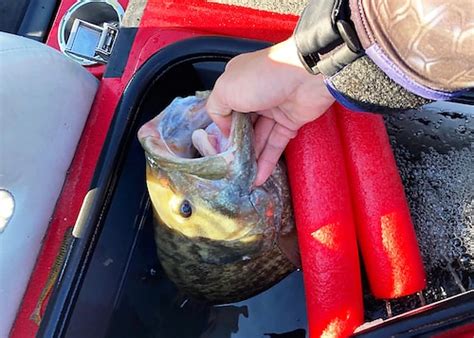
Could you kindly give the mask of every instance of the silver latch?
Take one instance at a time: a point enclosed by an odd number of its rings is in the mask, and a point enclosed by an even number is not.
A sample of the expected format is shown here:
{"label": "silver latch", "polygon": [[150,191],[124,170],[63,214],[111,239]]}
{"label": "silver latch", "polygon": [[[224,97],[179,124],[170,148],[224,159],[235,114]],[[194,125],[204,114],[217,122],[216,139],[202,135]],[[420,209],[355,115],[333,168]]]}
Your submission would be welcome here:
{"label": "silver latch", "polygon": [[112,52],[119,30],[116,24],[105,23],[101,26],[96,25],[79,19],[75,19],[72,26],[65,50],[66,53],[85,59],[95,62],[106,64],[108,61]]}

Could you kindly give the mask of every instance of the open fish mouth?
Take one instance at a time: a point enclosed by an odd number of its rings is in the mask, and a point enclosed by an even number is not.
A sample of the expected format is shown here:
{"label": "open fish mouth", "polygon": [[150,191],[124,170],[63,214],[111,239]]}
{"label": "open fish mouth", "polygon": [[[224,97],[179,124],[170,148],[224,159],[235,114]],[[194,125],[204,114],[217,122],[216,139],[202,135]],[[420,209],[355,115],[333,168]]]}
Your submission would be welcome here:
{"label": "open fish mouth", "polygon": [[211,156],[216,155],[223,153],[228,150],[229,146],[229,139],[224,136],[215,123],[213,123],[208,125],[205,129],[197,129],[193,131],[192,136],[192,143],[194,147],[201,157]]}
{"label": "open fish mouth", "polygon": [[172,170],[195,175],[207,179],[221,179],[227,177],[233,172],[232,168],[241,165],[249,165],[248,161],[236,161],[236,153],[241,152],[255,162],[253,151],[253,133],[251,119],[248,115],[234,112],[231,127],[230,136],[226,138],[208,116],[206,109],[206,103],[209,92],[197,92],[195,96],[191,96],[184,98],[177,97],[165,110],[152,120],[145,124],[138,132],[138,137],[146,153],[149,163],[165,170]]}
{"label": "open fish mouth", "polygon": [[[256,189],[253,184],[256,174],[256,161],[253,143],[253,125],[249,114],[233,113],[230,134],[227,139],[212,121],[206,111],[207,93],[199,94],[184,98],[177,98],[156,117],[144,125],[138,133],[138,137],[145,151],[147,159],[147,182],[157,214],[166,225],[190,237],[200,237],[230,240],[250,239],[255,238],[254,229],[258,229],[258,235],[263,223],[270,222],[270,217],[253,205],[257,202],[272,209],[277,198],[262,188]],[[192,210],[192,217],[183,217],[188,209]],[[193,222],[199,218],[199,225]]]}
{"label": "open fish mouth", "polygon": [[[166,109],[156,117],[140,128],[138,135],[139,140],[142,142],[150,138],[160,140],[157,146],[162,147],[172,155],[181,158],[194,158],[215,155],[226,150],[228,142],[209,117],[205,109],[208,92],[201,92],[200,95],[192,96],[184,98],[179,97],[174,99]],[[151,151],[158,150],[151,146]]]}
{"label": "open fish mouth", "polygon": [[253,125],[251,115],[233,112],[229,138],[225,137],[206,113],[207,93],[199,93],[195,96],[177,98],[156,117],[141,128],[138,136],[147,156],[147,185],[153,209],[155,237],[159,258],[169,277],[180,287],[188,293],[211,302],[222,303],[244,299],[271,286],[299,266],[296,235],[292,217],[290,196],[284,169],[282,165],[277,166],[275,172],[264,185],[255,188],[256,162],[253,138]]}

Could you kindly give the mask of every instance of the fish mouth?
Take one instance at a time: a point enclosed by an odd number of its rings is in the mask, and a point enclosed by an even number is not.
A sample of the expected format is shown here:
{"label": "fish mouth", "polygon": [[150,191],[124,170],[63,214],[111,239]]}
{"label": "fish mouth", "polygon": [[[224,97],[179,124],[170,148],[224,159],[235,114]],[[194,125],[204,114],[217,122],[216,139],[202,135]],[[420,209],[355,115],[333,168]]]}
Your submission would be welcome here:
{"label": "fish mouth", "polygon": [[138,133],[138,138],[146,153],[149,164],[164,170],[171,170],[194,175],[207,179],[222,179],[230,176],[234,173],[242,171],[240,166],[249,164],[249,159],[242,159],[242,154],[252,157],[256,165],[253,152],[253,127],[249,115],[233,112],[230,134],[228,139],[212,121],[206,111],[206,105],[208,93],[184,98],[177,98],[159,115],[141,127]]}

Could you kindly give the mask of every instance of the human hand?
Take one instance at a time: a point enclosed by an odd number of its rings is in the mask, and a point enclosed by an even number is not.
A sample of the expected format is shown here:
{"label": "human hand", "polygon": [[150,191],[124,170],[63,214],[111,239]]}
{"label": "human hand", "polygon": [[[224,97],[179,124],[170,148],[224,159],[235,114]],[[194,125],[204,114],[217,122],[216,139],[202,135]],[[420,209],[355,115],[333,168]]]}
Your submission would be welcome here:
{"label": "human hand", "polygon": [[328,91],[321,75],[311,75],[303,67],[298,57],[296,47],[292,38],[283,42],[262,50],[237,56],[228,63],[224,72],[218,79],[208,99],[207,110],[212,119],[227,137],[230,131],[232,110],[244,113],[256,113],[258,117],[254,124],[255,138],[255,147],[258,168],[255,183],[256,187],[263,184],[270,175],[289,141],[296,136],[298,129],[305,124],[321,116],[335,100]]}

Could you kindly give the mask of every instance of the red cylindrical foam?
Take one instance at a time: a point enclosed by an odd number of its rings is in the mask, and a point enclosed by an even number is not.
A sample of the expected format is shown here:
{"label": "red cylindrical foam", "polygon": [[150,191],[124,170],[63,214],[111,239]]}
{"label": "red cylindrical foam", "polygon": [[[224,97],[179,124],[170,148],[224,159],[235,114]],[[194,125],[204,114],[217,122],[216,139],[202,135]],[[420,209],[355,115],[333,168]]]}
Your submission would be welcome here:
{"label": "red cylindrical foam", "polygon": [[359,262],[349,189],[344,163],[342,147],[339,137],[334,109],[330,108],[323,116],[300,129],[296,138],[291,141],[285,153],[293,202],[295,218],[301,255],[306,298],[310,337],[318,337],[322,336],[341,337],[350,335],[363,321],[363,309]]}
{"label": "red cylindrical foam", "polygon": [[403,186],[389,141],[382,116],[373,114],[352,112],[338,105],[338,123],[340,127],[349,176],[355,214],[358,241],[372,292],[377,298],[395,298],[411,294],[421,290],[425,287],[425,273]]}

